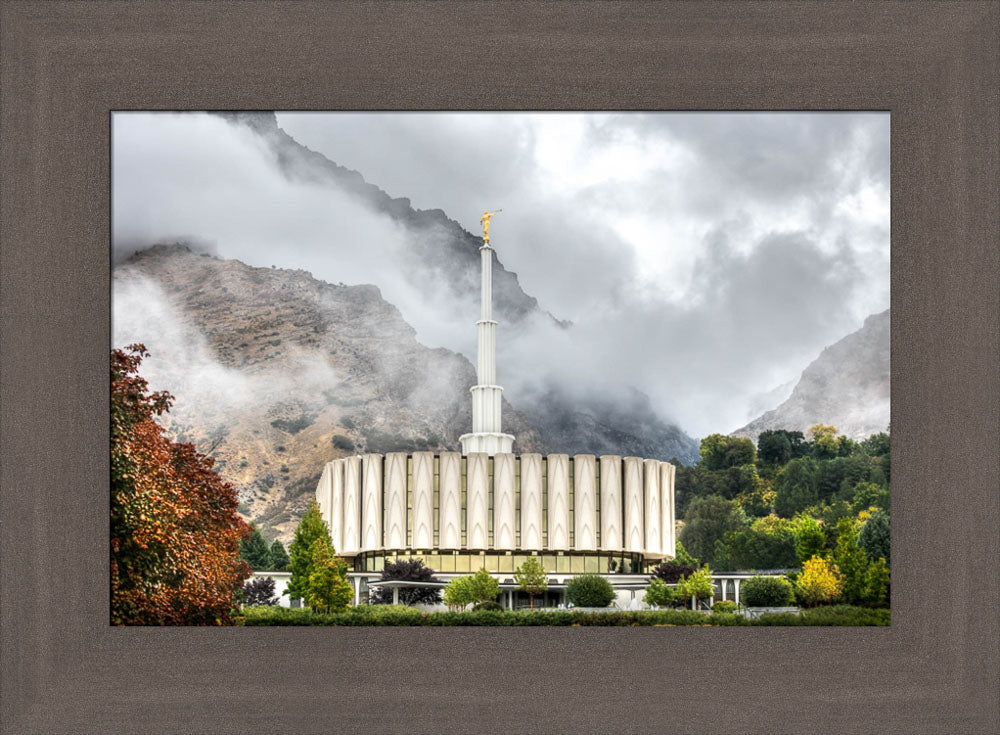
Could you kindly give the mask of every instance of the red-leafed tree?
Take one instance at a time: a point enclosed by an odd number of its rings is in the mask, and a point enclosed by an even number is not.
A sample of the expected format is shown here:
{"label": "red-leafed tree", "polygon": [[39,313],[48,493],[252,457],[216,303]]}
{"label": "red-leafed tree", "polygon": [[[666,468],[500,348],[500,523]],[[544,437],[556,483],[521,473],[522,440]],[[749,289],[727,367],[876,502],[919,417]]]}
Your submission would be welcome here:
{"label": "red-leafed tree", "polygon": [[237,513],[237,492],[212,469],[215,460],[197,452],[193,445],[171,442],[154,418],[168,411],[174,398],[166,392],[151,392],[138,370],[141,360],[149,354],[141,343],[111,352],[111,623],[116,624],[228,624],[236,596],[252,569],[239,558],[239,541],[251,531]]}

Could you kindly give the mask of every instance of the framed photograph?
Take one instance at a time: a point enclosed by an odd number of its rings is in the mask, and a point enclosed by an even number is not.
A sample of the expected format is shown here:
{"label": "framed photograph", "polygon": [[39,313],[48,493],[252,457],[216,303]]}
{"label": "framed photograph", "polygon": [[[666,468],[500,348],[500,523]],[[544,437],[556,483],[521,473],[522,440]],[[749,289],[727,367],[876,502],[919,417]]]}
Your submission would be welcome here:
{"label": "framed photograph", "polygon": [[[252,727],[309,732],[692,731],[994,732],[998,724],[997,588],[998,384],[997,7],[994,3],[849,5],[586,3],[133,5],[3,3],[3,356],[2,719],[4,732],[237,732]],[[174,617],[133,617],[140,595],[119,606],[126,572],[116,539],[158,541],[139,504],[116,516],[116,489],[142,447],[171,452],[170,468],[212,495],[218,475],[233,492],[224,504],[172,508],[178,520],[201,512],[212,541],[184,546],[210,579],[275,580],[285,604],[265,626],[221,625],[231,609],[164,597]],[[683,614],[717,622],[745,605],[749,576],[785,583],[809,614],[827,579],[861,608],[880,581],[873,528],[888,510],[891,444],[891,626],[680,626]],[[616,606],[618,625],[501,626],[291,626],[298,617],[410,601],[419,589],[472,612],[427,615],[609,615],[580,608]],[[136,398],[160,428],[116,456],[122,396]],[[300,564],[309,513],[331,543],[310,546],[311,574],[276,569]],[[649,596],[650,579],[687,560],[679,602],[674,579]],[[239,550],[247,568],[211,566],[213,548]],[[478,567],[496,589],[460,597]],[[108,393],[108,346],[119,349]],[[868,386],[846,399],[838,381]],[[351,246],[378,230],[378,248]]]}

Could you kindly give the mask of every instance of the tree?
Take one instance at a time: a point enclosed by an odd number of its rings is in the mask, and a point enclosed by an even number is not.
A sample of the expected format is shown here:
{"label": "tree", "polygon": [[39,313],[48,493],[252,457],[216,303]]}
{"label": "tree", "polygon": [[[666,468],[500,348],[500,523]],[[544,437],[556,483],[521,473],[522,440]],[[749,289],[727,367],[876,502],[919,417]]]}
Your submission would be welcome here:
{"label": "tree", "polygon": [[499,584],[496,580],[485,568],[481,568],[470,577],[469,587],[471,598],[471,602],[476,606],[489,602],[494,602],[500,594],[500,589]]}
{"label": "tree", "polygon": [[317,538],[312,545],[312,560],[306,593],[306,602],[315,611],[329,612],[343,610],[350,602],[353,597],[353,590],[346,578],[346,563],[334,557],[332,545],[327,538]]}
{"label": "tree", "polygon": [[742,583],[740,590],[740,598],[742,603],[749,607],[783,607],[792,603],[794,596],[792,586],[785,578],[758,575],[753,577]]}
{"label": "tree", "polygon": [[797,565],[794,531],[787,526],[775,528],[756,524],[750,527],[727,532],[722,540],[716,542],[715,553],[715,568],[735,570],[788,568]]}
{"label": "tree", "polygon": [[780,516],[791,518],[811,505],[815,504],[817,499],[816,488],[817,463],[811,458],[805,457],[791,460],[775,477],[773,487],[776,493],[774,504],[775,512]]}
{"label": "tree", "polygon": [[275,539],[269,550],[270,566],[269,568],[274,571],[285,571],[289,564],[289,556],[280,540]]}
{"label": "tree", "polygon": [[613,587],[607,579],[597,574],[582,574],[572,579],[567,585],[566,591],[569,602],[578,607],[607,607],[616,597]]}
{"label": "tree", "polygon": [[533,602],[534,596],[543,592],[547,589],[547,575],[544,567],[536,556],[529,556],[515,571],[515,579],[521,590],[529,595],[529,608],[533,611]]}
{"label": "tree", "polygon": [[765,430],[758,436],[757,455],[761,464],[773,466],[784,465],[792,458],[792,444],[787,432],[780,430]]}
{"label": "tree", "polygon": [[796,580],[796,585],[806,603],[811,606],[820,603],[830,602],[841,594],[843,587],[843,579],[836,565],[827,561],[819,556],[814,556],[803,564],[803,570]]}
{"label": "tree", "polygon": [[826,547],[826,537],[818,522],[812,516],[803,515],[798,518],[797,529],[795,535],[795,550],[798,562],[803,563],[814,556],[822,554]]}
{"label": "tree", "polygon": [[842,593],[845,601],[851,604],[856,604],[861,601],[864,594],[865,579],[868,563],[865,551],[858,546],[858,537],[854,520],[846,516],[838,522],[838,540],[833,553],[833,561],[844,578]]}
{"label": "tree", "polygon": [[695,609],[697,609],[698,604],[701,600],[711,598],[714,594],[715,590],[711,572],[707,564],[701,569],[696,571],[689,576],[681,579],[677,586],[677,590],[682,599],[694,598],[695,602]]}
{"label": "tree", "polygon": [[702,439],[700,446],[700,465],[709,470],[721,470],[742,465],[755,463],[757,458],[756,447],[751,439],[739,437],[730,437],[719,434],[712,434]]}
{"label": "tree", "polygon": [[865,576],[865,583],[863,593],[863,600],[866,604],[877,607],[887,606],[889,600],[890,580],[889,568],[884,558],[879,558],[869,564]]}
{"label": "tree", "polygon": [[240,557],[248,563],[255,571],[262,570],[272,570],[270,550],[265,539],[255,524],[250,523],[250,534],[240,542]]}
{"label": "tree", "polygon": [[312,571],[313,543],[321,537],[330,543],[330,533],[327,525],[322,517],[317,502],[313,499],[310,503],[295,531],[294,538],[290,546],[289,563],[291,574],[287,590],[290,599],[305,599],[308,591],[309,583],[309,577]]}
{"label": "tree", "polygon": [[686,549],[703,561],[714,564],[715,542],[724,538],[726,532],[740,529],[747,525],[747,520],[739,504],[716,495],[694,498],[688,507],[680,537]]}
{"label": "tree", "polygon": [[812,435],[813,439],[813,455],[819,459],[827,459],[839,456],[843,445],[843,441],[847,438],[838,436],[836,427],[831,425],[815,424],[808,429],[808,433]]}
{"label": "tree", "polygon": [[858,541],[859,545],[865,552],[869,561],[874,561],[879,558],[884,558],[886,562],[890,562],[890,519],[889,514],[881,510],[877,510],[869,516],[859,532]]}
{"label": "tree", "polygon": [[171,442],[155,418],[168,412],[174,397],[165,392],[150,392],[138,369],[143,358],[150,355],[141,343],[111,352],[111,465],[110,554],[111,620],[113,624],[161,625],[176,624],[225,624],[251,568],[239,558],[239,542],[250,529],[237,513],[237,492],[213,470],[214,460],[196,451],[193,445]]}
{"label": "tree", "polygon": [[247,606],[268,605],[277,605],[279,601],[275,594],[275,582],[273,578],[269,577],[257,577],[247,582],[243,588],[243,605]]}
{"label": "tree", "polygon": [[651,572],[653,578],[658,579],[668,584],[675,584],[683,577],[689,575],[698,569],[697,560],[693,560],[693,564],[687,565],[677,564],[668,562],[657,565]]}
{"label": "tree", "polygon": [[850,506],[852,512],[856,514],[874,507],[884,510],[889,510],[889,489],[874,483],[868,482],[861,482],[855,487],[853,499]]}
{"label": "tree", "polygon": [[445,588],[443,598],[446,605],[451,608],[461,609],[473,602],[473,595],[471,581],[471,577],[467,576],[453,578]]}
{"label": "tree", "polygon": [[[406,560],[398,560],[385,564],[381,576],[381,580],[399,580],[417,582],[437,582],[434,576],[434,571],[424,565],[423,559],[417,558]],[[433,587],[401,587],[398,591],[398,602],[407,605],[441,603],[441,591]],[[388,588],[380,588],[370,596],[370,601],[375,604],[390,604],[393,599],[393,591]]]}
{"label": "tree", "polygon": [[688,566],[696,568],[700,565],[700,561],[687,551],[679,539],[675,542],[675,558],[665,563],[669,565],[675,565]]}
{"label": "tree", "polygon": [[675,587],[669,585],[660,578],[654,577],[651,581],[649,586],[646,590],[644,600],[647,604],[665,608],[677,606],[684,601],[679,596]]}

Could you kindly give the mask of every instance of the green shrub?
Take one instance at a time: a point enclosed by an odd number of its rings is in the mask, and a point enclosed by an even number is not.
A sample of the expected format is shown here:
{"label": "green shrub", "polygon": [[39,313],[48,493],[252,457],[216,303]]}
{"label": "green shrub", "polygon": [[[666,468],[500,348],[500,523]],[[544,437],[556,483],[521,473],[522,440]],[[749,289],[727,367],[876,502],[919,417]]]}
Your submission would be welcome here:
{"label": "green shrub", "polygon": [[502,605],[495,601],[487,601],[476,604],[473,609],[475,611],[501,611],[504,609]]}
{"label": "green shrub", "polygon": [[742,583],[740,590],[740,598],[744,605],[751,607],[780,607],[790,605],[794,599],[792,586],[785,578],[762,576],[757,575]]}
{"label": "green shrub", "polygon": [[616,594],[610,582],[605,578],[595,574],[584,574],[571,580],[567,586],[567,597],[572,604],[581,607],[607,607],[615,598]]}
{"label": "green shrub", "polygon": [[710,615],[688,610],[583,612],[570,610],[548,612],[532,611],[480,610],[476,611],[423,613],[413,607],[388,605],[362,605],[337,613],[316,613],[306,608],[260,607],[245,607],[235,619],[236,625],[257,626],[504,626],[518,627],[549,626],[682,626],[690,625],[731,626],[885,626],[890,623],[889,610],[862,608],[844,605],[815,608],[798,614],[788,613],[762,615],[759,620],[745,618],[738,614],[714,612]]}
{"label": "green shrub", "polygon": [[722,600],[713,604],[712,609],[712,613],[734,613],[738,607],[736,602],[731,600]]}

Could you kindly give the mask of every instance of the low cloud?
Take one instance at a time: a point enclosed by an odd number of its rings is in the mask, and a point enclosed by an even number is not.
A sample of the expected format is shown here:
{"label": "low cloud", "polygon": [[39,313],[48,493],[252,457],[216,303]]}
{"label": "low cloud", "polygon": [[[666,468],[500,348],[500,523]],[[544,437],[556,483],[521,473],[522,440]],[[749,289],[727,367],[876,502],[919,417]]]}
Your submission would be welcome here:
{"label": "low cloud", "polygon": [[[694,435],[731,430],[748,420],[754,396],[793,379],[822,348],[859,327],[865,316],[888,307],[888,116],[829,114],[719,115],[281,114],[278,123],[298,141],[365,176],[392,196],[409,196],[416,208],[440,208],[475,233],[482,208],[503,207],[491,230],[499,258],[543,309],[575,325],[564,331],[543,317],[514,329],[499,325],[499,377],[514,405],[538,386],[553,381],[582,395],[609,394],[633,386],[651,395],[656,409]],[[194,239],[206,250],[253,265],[303,269],[330,283],[374,283],[414,328],[421,343],[458,350],[475,361],[476,299],[455,297],[446,286],[413,282],[413,234],[329,184],[284,177],[271,149],[252,130],[206,114],[116,114],[113,123],[113,230],[116,255],[157,242]],[[128,317],[115,299],[114,324]]]}

